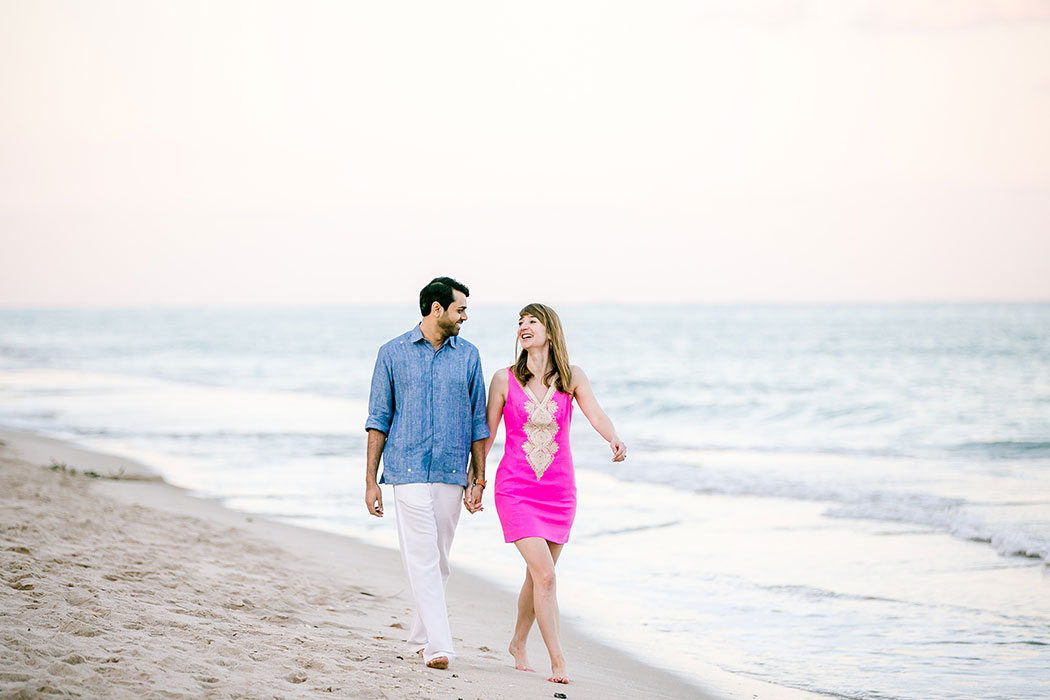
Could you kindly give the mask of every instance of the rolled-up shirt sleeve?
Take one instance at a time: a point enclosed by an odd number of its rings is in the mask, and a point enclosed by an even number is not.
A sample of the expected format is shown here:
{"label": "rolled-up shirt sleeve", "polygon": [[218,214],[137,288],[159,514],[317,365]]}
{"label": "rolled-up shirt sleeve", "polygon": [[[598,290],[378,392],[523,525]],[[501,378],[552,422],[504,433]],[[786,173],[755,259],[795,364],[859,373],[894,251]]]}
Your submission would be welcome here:
{"label": "rolled-up shirt sleeve", "polygon": [[471,364],[470,392],[472,420],[472,442],[490,437],[490,431],[487,424],[486,405],[486,392],[483,373],[479,355],[475,352]]}
{"label": "rolled-up shirt sleeve", "polygon": [[385,347],[379,351],[373,373],[368,408],[368,416],[365,427],[366,431],[372,429],[377,430],[385,434],[389,434],[392,417],[394,413],[394,398],[392,376],[388,353]]}

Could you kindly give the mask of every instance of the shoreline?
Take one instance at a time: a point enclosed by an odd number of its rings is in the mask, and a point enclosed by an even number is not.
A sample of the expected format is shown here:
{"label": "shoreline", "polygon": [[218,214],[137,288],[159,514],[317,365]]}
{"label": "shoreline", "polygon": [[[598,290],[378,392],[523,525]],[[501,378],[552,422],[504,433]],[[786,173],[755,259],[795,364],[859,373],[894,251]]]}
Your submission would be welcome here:
{"label": "shoreline", "polygon": [[[646,665],[564,623],[563,637],[574,683],[562,687],[545,681],[546,652],[537,629],[530,638],[529,653],[537,674],[516,672],[504,648],[512,629],[516,597],[479,577],[453,568],[447,598],[459,655],[449,672],[431,671],[406,654],[402,631],[410,621],[410,604],[398,553],[347,537],[238,512],[165,483],[147,465],[42,436],[0,429],[0,464],[4,497],[5,613],[0,615],[0,632],[5,640],[0,687],[4,698],[66,688],[111,697],[254,697],[267,694],[292,697],[497,698],[520,700],[564,694],[572,698],[816,698],[820,696],[737,676],[711,666],[701,688],[665,670]],[[143,620],[150,620],[148,637],[143,640]]]}

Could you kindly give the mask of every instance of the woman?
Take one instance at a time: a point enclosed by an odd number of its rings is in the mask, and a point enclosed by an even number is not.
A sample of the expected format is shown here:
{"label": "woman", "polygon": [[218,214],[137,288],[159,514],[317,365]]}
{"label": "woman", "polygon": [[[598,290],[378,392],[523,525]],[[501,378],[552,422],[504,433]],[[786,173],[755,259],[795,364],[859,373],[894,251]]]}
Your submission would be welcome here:
{"label": "woman", "polygon": [[555,565],[568,538],[576,511],[576,488],[569,438],[573,399],[595,429],[610,443],[615,463],[625,460],[626,447],[617,435],[612,422],[598,404],[585,373],[578,366],[570,366],[560,319],[553,309],[535,302],[520,310],[517,339],[521,349],[515,365],[497,373],[492,379],[487,409],[487,418],[491,434],[485,449],[490,450],[501,419],[505,420],[505,450],[495,477],[495,503],[507,543],[514,543],[526,562],[526,576],[519,595],[516,627],[509,648],[518,670],[530,671],[525,646],[533,621],[537,622],[550,656],[552,673],[548,681],[567,684],[566,664],[561,645],[559,615],[556,597]]}

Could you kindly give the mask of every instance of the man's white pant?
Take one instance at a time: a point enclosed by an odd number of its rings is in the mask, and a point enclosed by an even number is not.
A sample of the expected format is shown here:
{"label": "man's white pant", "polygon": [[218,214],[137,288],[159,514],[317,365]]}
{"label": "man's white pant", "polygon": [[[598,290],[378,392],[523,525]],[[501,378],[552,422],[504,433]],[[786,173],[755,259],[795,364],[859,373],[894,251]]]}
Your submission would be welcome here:
{"label": "man's white pant", "polygon": [[452,662],[455,656],[445,600],[445,589],[450,571],[449,555],[465,490],[460,486],[437,483],[412,483],[393,486],[393,490],[401,556],[414,603],[413,617],[407,640],[413,652],[422,650],[425,662],[444,655]]}

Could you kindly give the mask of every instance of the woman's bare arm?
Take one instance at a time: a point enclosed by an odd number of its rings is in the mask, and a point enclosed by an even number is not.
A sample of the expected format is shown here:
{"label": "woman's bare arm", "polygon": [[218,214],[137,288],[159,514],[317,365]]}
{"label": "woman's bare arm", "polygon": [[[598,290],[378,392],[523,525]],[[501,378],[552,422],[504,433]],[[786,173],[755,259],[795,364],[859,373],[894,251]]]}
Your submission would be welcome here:
{"label": "woman's bare arm", "polygon": [[611,420],[601,407],[594,394],[587,376],[582,369],[572,365],[573,391],[577,403],[592,426],[602,437],[608,441],[613,452],[613,462],[623,461],[626,456],[626,446],[620,439]]}

